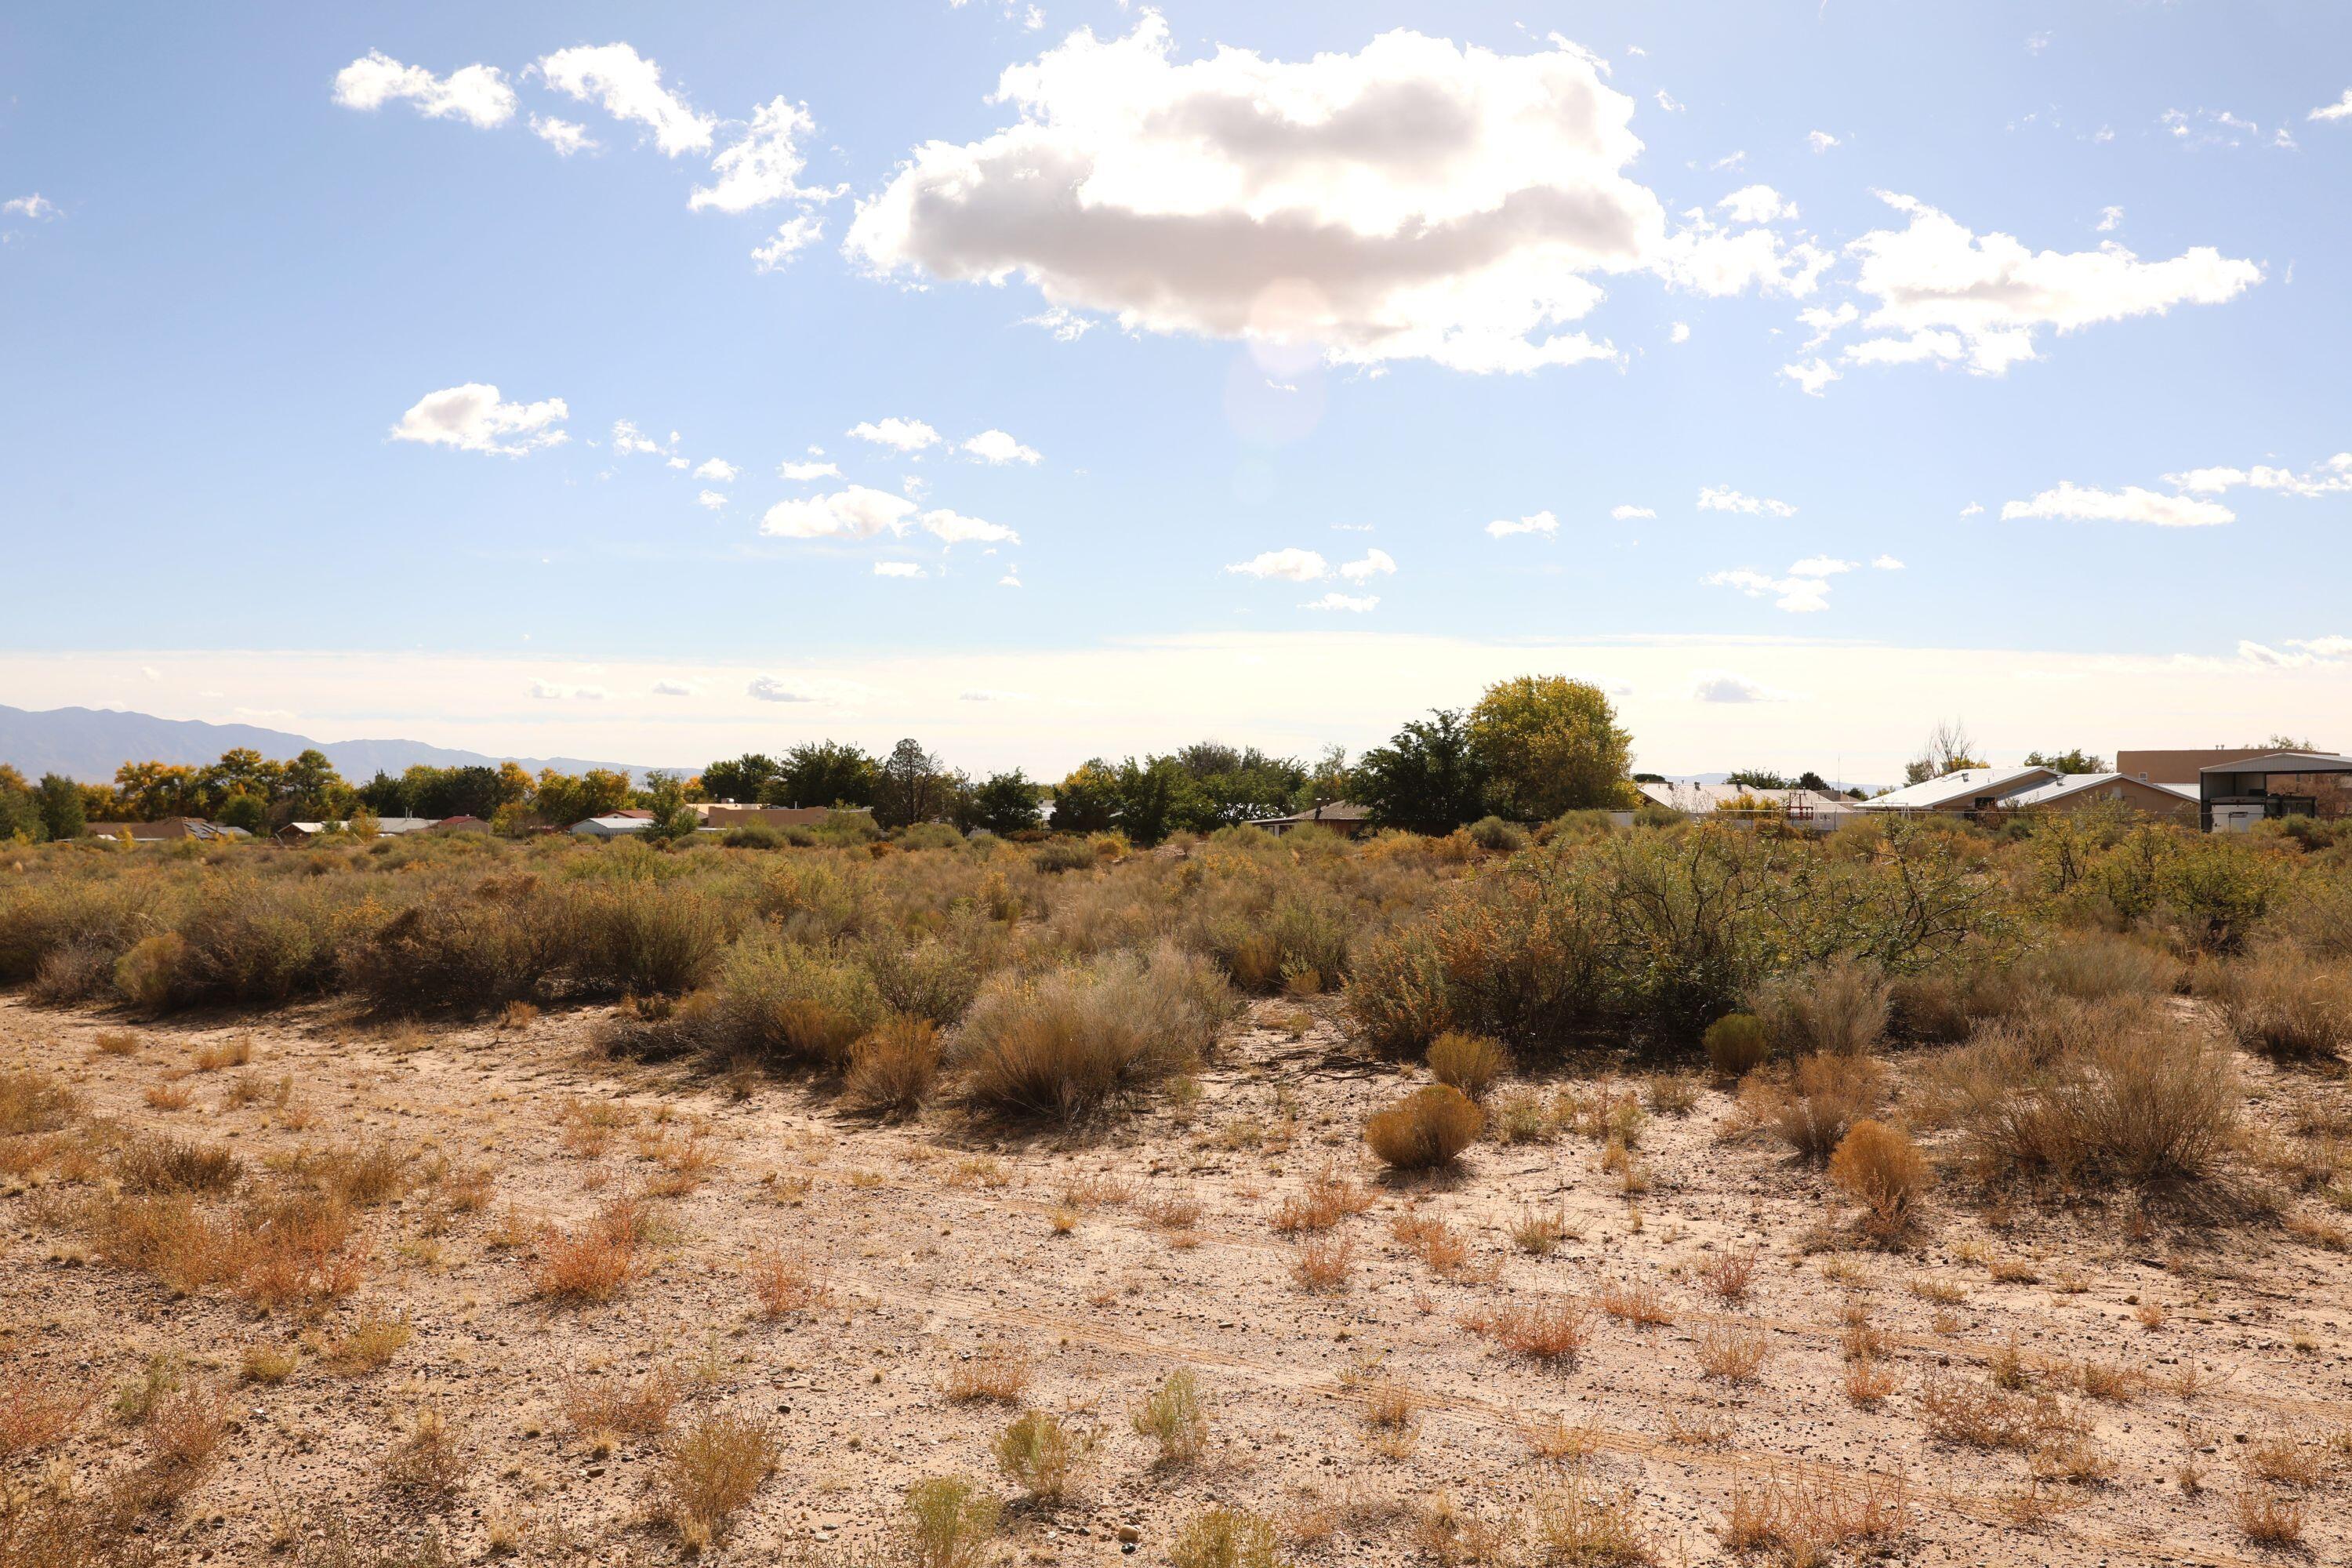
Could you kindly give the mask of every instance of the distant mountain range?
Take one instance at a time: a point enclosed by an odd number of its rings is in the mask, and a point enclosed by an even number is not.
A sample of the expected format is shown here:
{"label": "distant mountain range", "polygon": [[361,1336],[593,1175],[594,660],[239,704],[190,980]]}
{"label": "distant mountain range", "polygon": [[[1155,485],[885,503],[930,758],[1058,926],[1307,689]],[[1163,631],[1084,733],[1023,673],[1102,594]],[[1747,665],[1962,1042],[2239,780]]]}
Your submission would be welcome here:
{"label": "distant mountain range", "polygon": [[142,713],[72,707],[32,711],[0,704],[0,763],[11,763],[31,779],[51,772],[90,783],[110,782],[122,763],[149,761],[194,765],[211,763],[230,749],[250,748],[273,760],[286,760],[309,748],[324,753],[347,781],[363,784],[379,770],[396,775],[411,766],[497,765],[509,759],[533,772],[551,767],[570,774],[598,767],[625,773],[641,784],[647,766],[574,758],[509,758],[396,739],[320,742],[298,734],[247,725],[167,720]]}

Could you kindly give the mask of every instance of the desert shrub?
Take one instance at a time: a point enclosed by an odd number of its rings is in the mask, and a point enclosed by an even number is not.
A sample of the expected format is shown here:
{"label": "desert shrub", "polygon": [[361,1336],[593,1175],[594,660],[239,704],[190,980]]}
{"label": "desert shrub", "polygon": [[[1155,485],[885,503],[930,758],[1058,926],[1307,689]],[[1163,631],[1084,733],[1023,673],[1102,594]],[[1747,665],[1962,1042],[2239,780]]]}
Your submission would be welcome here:
{"label": "desert shrub", "polygon": [[1874,1120],[1857,1120],[1835,1147],[1829,1163],[1829,1176],[1838,1186],[1868,1209],[1870,1228],[1882,1235],[1895,1235],[1906,1226],[1933,1180],[1927,1161],[1910,1137],[1899,1129]]}
{"label": "desert shrub", "polygon": [[1868,1057],[1808,1056],[1794,1063],[1786,1080],[1751,1079],[1743,1095],[1743,1104],[1749,1113],[1771,1127],[1800,1156],[1817,1163],[1826,1160],[1853,1125],[1874,1110],[1884,1093],[1885,1071]]}
{"label": "desert shrub", "polygon": [[1750,1014],[1738,1013],[1724,1016],[1707,1027],[1702,1041],[1711,1068],[1721,1079],[1737,1080],[1763,1064],[1770,1053],[1770,1038],[1762,1022]]}
{"label": "desert shrub", "polygon": [[1812,1055],[1861,1056],[1874,1050],[1885,1033],[1890,1013],[1889,989],[1884,978],[1864,964],[1840,957],[1826,963],[1772,975],[1753,988],[1748,998],[1751,1011],[1760,1020],[1775,1051],[1792,1058]]}
{"label": "desert shrub", "polygon": [[1051,1412],[1034,1409],[1024,1412],[1005,1427],[992,1446],[999,1468],[1041,1503],[1057,1502],[1066,1492],[1076,1471],[1091,1452],[1091,1437]]}
{"label": "desert shrub", "polygon": [[1347,973],[1352,915],[1341,900],[1260,875],[1234,874],[1213,879],[1192,897],[1191,907],[1177,933],[1183,944],[1213,955],[1239,988],[1256,993],[1289,987],[1312,991],[1340,985]]}
{"label": "desert shrub", "polygon": [[2352,861],[2339,854],[2333,864],[2323,871],[2306,872],[2296,883],[2294,897],[2281,900],[2272,910],[2264,924],[2269,932],[2320,960],[2337,963],[2352,962]]}
{"label": "desert shrub", "polygon": [[1137,1434],[1152,1438],[1158,1446],[1160,1462],[1171,1465],[1189,1463],[1204,1452],[1210,1427],[1196,1377],[1189,1368],[1180,1368],[1170,1374],[1133,1414],[1132,1425]]}
{"label": "desert shrub", "polygon": [[711,1412],[679,1432],[670,1442],[657,1482],[663,1514],[686,1545],[698,1551],[720,1540],[733,1516],[745,1506],[779,1461],[782,1447],[767,1425],[726,1412]]}
{"label": "desert shrub", "polygon": [[2035,994],[2015,966],[1962,961],[1933,969],[1892,977],[1889,984],[1890,1031],[1904,1040],[1925,1044],[1953,1044],[1967,1040],[1979,1023],[2009,1015]]}
{"label": "desert shrub", "polygon": [[2162,996],[2177,991],[2185,972],[2179,961],[2154,943],[2107,932],[2089,931],[2072,934],[2023,957],[2016,967],[2018,980],[2053,994],[2083,1001],[2097,1001],[2118,995]]}
{"label": "desert shrub", "polygon": [[[165,1003],[173,1006],[227,1005],[270,1006],[328,988],[336,976],[336,956],[344,921],[326,893],[312,882],[262,883],[237,878],[210,890],[184,912],[175,932],[180,944],[160,986]],[[151,979],[149,1005],[160,983]]]}
{"label": "desert shrub", "polygon": [[989,922],[984,930],[967,922],[947,935],[909,943],[890,935],[879,935],[856,944],[853,955],[866,970],[882,1001],[897,1012],[923,1018],[941,1027],[950,1027],[962,1017],[989,973],[1001,966],[1007,942],[1002,929]]}
{"label": "desert shrub", "polygon": [[170,1010],[185,943],[176,931],[165,931],[139,939],[115,960],[112,979],[116,992],[131,1006],[146,1013],[159,1013]]}
{"label": "desert shrub", "polygon": [[484,888],[469,893],[433,897],[403,910],[346,948],[342,959],[343,982],[382,1011],[403,1015],[443,1010],[476,1015],[534,994],[557,968],[562,952],[547,923],[535,912],[530,887]]}
{"label": "desert shrub", "polygon": [[1034,977],[1000,974],[985,984],[953,1040],[953,1055],[974,1101],[1004,1111],[1071,1119],[1100,1109],[1193,1065],[1205,1056],[1236,1003],[1222,974],[1204,958],[1163,944],[1146,958],[1122,952]]}
{"label": "desert shrub", "polygon": [[792,842],[782,829],[763,822],[751,822],[730,826],[719,837],[724,847],[770,850],[782,848]]}
{"label": "desert shrub", "polygon": [[1519,825],[1494,816],[1488,816],[1472,824],[1465,830],[1473,843],[1482,849],[1510,854],[1527,848],[1531,841],[1528,831]]}
{"label": "desert shrub", "polygon": [[104,997],[112,986],[119,952],[102,943],[89,941],[76,941],[50,949],[40,957],[29,991],[34,1000],[50,1005],[68,1005]]}
{"label": "desert shrub", "polygon": [[2231,836],[2175,835],[2171,853],[2162,859],[2156,884],[2161,909],[2199,947],[2210,952],[2234,952],[2256,931],[2265,914],[2285,886],[2284,869],[2275,856],[2231,840]]}
{"label": "desert shrub", "polygon": [[904,1533],[908,1554],[918,1568],[976,1568],[992,1555],[1003,1505],[971,1480],[942,1476],[919,1481],[908,1488],[903,1508]]}
{"label": "desert shrub", "polygon": [[1095,846],[1084,838],[1057,837],[1037,845],[1032,854],[1032,863],[1038,871],[1051,874],[1092,870],[1098,864],[1098,858]]}
{"label": "desert shrub", "polygon": [[549,1226],[539,1238],[530,1269],[534,1289],[544,1299],[562,1304],[598,1303],[609,1300],[641,1270],[639,1249],[643,1216],[633,1199],[611,1201],[581,1227],[568,1232]]}
{"label": "desert shrub", "polygon": [[46,881],[17,885],[0,894],[0,984],[15,984],[36,979],[47,958],[73,949],[84,950],[72,962],[74,969],[104,967],[110,975],[113,960],[169,917],[159,889],[150,880],[100,876],[95,870],[79,868]]}
{"label": "desert shrub", "polygon": [[893,840],[901,847],[909,850],[940,849],[961,847],[966,842],[964,835],[950,824],[938,822],[917,823],[901,830]]}
{"label": "desert shrub", "polygon": [[729,949],[713,986],[704,1024],[705,1044],[717,1054],[837,1067],[845,1062],[852,1045],[882,1023],[887,1010],[867,973],[860,964],[794,943],[766,939],[746,939]]}
{"label": "desert shrub", "polygon": [[2352,973],[2340,964],[2323,963],[2294,949],[2280,945],[2238,960],[2205,965],[2199,970],[2200,989],[2214,1000],[2231,1034],[2240,1047],[2281,1059],[2338,1058],[2352,1055]]}
{"label": "desert shrub", "polygon": [[126,1191],[142,1194],[185,1192],[225,1192],[233,1189],[242,1175],[243,1163],[232,1150],[163,1137],[152,1137],[136,1140],[117,1152],[114,1162],[115,1176]]}
{"label": "desert shrub", "polygon": [[2209,1172],[2237,1135],[2242,1115],[2238,1076],[2227,1052],[2159,1005],[2116,1001],[2095,1005],[2070,1003],[2038,1008],[2011,1020],[1982,1026],[1969,1045],[1946,1058],[1933,1071],[1932,1111],[1958,1128],[1962,1152],[1979,1179],[1994,1183],[2013,1174],[2071,1181],[2119,1181],[2140,1184],[2195,1178]]}
{"label": "desert shrub", "polygon": [[571,889],[556,911],[564,931],[566,973],[583,989],[599,993],[676,994],[690,989],[709,974],[730,934],[730,923],[717,900],[690,888],[672,887],[657,881],[634,879]]}
{"label": "desert shrub", "polygon": [[940,1064],[940,1045],[936,1026],[928,1019],[895,1015],[851,1046],[845,1086],[845,1096],[854,1103],[874,1110],[903,1114],[919,1109],[930,1093]]}
{"label": "desert shrub", "polygon": [[0,1136],[53,1131],[64,1126],[68,1117],[79,1107],[79,1098],[71,1088],[52,1075],[35,1068],[18,1068],[0,1071]]}
{"label": "desert shrub", "polygon": [[1356,952],[1343,1001],[1353,1032],[1366,1046],[1383,1056],[1398,1059],[1418,1053],[1449,1025],[1444,967],[1435,949],[1424,934],[1416,931],[1387,934],[1370,939]]}
{"label": "desert shrub", "polygon": [[1499,1043],[1484,1037],[1447,1031],[1430,1044],[1425,1061],[1438,1082],[1455,1088],[1473,1100],[1482,1100],[1489,1087],[1510,1068],[1509,1058]]}
{"label": "desert shrub", "polygon": [[1452,1087],[1437,1083],[1415,1090],[1366,1120],[1362,1137],[1376,1156],[1392,1169],[1410,1171],[1428,1170],[1449,1164],[1477,1138],[1484,1126],[1484,1115],[1471,1100]]}
{"label": "desert shrub", "polygon": [[1181,1528],[1169,1549],[1172,1568],[1283,1568],[1276,1532],[1271,1522],[1244,1510],[1217,1504],[1192,1516]]}

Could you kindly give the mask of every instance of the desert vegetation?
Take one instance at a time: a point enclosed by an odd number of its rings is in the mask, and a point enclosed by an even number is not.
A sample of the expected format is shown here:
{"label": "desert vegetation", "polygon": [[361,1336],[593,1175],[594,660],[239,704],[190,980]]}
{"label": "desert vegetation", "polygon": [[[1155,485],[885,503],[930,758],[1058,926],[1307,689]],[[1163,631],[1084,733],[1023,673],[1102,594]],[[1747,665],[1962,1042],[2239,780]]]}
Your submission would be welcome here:
{"label": "desert vegetation", "polygon": [[0,1563],[648,1561],[1204,1563],[1826,1561],[1866,1555],[2240,1563],[2342,1549],[2352,1460],[2344,1300],[2352,1297],[2350,847],[2304,833],[2211,839],[2134,821],[1865,823],[1822,838],[1575,812],[1438,834],[1171,830],[1160,843],[912,830],[832,844],[457,836],[131,850],[100,841],[15,847],[0,872],[0,1188],[10,1282],[0,1388]]}

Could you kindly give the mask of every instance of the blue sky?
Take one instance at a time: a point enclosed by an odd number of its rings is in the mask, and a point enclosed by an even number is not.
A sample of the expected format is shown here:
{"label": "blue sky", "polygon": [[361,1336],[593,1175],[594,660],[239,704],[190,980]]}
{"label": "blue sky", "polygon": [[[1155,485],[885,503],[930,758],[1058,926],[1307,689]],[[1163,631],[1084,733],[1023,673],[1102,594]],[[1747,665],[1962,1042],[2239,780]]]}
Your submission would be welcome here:
{"label": "blue sky", "polygon": [[1056,773],[1086,755],[1216,734],[1288,747],[1372,744],[1414,710],[1525,668],[1587,674],[1617,689],[1644,764],[1681,772],[1751,763],[1887,773],[1936,717],[1960,716],[1990,748],[2197,744],[2287,729],[2352,745],[2352,623],[2341,563],[2352,493],[2349,291],[2352,16],[2325,4],[1254,5],[912,0],[851,7],[389,6],[22,12],[0,26],[0,528],[17,587],[0,631],[0,701],[90,704],[504,750],[678,763],[831,732],[877,745],[915,731],[961,763]]}

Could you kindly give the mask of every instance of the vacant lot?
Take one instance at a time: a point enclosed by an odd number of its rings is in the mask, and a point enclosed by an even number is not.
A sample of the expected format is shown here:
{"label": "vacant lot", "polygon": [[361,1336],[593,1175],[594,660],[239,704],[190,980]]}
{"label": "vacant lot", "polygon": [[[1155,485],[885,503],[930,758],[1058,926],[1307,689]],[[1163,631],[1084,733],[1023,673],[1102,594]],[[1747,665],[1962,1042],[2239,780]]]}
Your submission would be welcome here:
{"label": "vacant lot", "polygon": [[[1556,835],[1519,853],[1215,840],[1145,861],[1058,847],[43,861],[0,904],[0,1562],[2277,1562],[2341,1558],[2352,1533],[2352,1095],[2342,1079],[2334,852],[2273,843],[2174,864],[2129,901],[2128,833],[2053,867],[2049,843],[1771,847],[1685,829]],[[218,994],[302,900],[331,931],[330,954],[267,1001]],[[487,932],[570,921],[491,981],[415,982]],[[583,963],[670,963],[654,910],[709,922],[667,985]],[[138,902],[142,921],[61,929],[57,910]]]}

